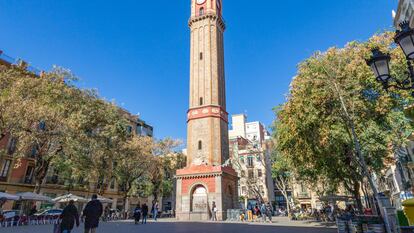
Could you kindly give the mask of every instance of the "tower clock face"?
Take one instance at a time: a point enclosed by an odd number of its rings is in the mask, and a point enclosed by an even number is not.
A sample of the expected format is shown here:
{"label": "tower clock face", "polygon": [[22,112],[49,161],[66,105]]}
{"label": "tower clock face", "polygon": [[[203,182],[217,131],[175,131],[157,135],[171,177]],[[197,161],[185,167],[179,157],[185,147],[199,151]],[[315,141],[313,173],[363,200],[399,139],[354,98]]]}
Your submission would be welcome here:
{"label": "tower clock face", "polygon": [[205,3],[206,0],[196,0],[196,3],[200,5]]}

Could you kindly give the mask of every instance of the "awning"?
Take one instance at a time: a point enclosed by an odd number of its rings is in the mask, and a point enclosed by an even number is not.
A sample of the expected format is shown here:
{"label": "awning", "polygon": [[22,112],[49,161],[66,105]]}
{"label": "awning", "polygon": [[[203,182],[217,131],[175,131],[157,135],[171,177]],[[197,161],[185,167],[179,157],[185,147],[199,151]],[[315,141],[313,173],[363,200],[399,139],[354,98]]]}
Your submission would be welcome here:
{"label": "awning", "polygon": [[26,192],[24,193],[18,193],[16,194],[20,199],[21,200],[38,201],[43,202],[47,202],[54,203],[54,201],[49,197],[42,195],[30,192]]}
{"label": "awning", "polygon": [[19,200],[20,198],[19,196],[13,195],[6,193],[0,192],[0,199],[13,200]]}
{"label": "awning", "polygon": [[54,202],[61,203],[67,203],[71,201],[82,203],[87,203],[88,201],[88,200],[82,197],[72,194],[67,194],[53,199]]}
{"label": "awning", "polygon": [[98,194],[98,199],[101,203],[108,204],[112,204],[113,202],[114,201],[108,198],[106,198],[102,196],[99,196]]}

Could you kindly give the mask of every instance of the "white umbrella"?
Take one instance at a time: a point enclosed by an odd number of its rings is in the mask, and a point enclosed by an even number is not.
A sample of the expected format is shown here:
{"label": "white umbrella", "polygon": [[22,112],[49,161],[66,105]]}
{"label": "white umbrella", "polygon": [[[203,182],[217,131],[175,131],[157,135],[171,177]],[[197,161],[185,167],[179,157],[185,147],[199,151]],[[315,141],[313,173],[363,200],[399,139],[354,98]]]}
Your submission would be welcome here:
{"label": "white umbrella", "polygon": [[54,202],[61,203],[65,203],[69,202],[73,200],[75,202],[85,203],[89,201],[88,200],[82,197],[72,194],[67,194],[53,199]]}
{"label": "white umbrella", "polygon": [[101,203],[108,204],[112,204],[113,202],[113,200],[106,198],[102,196],[99,196],[98,194],[98,199]]}
{"label": "white umbrella", "polygon": [[53,203],[53,200],[49,197],[42,195],[30,192],[27,192],[23,193],[17,193],[16,195],[20,197],[21,200],[35,201],[48,202]]}
{"label": "white umbrella", "polygon": [[0,199],[13,200],[19,200],[20,198],[20,197],[13,195],[1,192],[0,193]]}

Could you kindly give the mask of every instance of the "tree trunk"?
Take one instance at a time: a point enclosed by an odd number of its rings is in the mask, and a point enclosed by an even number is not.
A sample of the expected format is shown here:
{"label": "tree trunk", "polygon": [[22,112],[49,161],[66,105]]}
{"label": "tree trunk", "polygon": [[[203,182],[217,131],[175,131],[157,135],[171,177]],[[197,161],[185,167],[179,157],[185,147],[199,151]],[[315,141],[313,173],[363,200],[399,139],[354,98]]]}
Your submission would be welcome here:
{"label": "tree trunk", "polygon": [[286,209],[288,216],[290,213],[290,204],[287,193],[286,191],[282,191],[282,193],[286,200],[287,205],[286,206],[287,209]]}
{"label": "tree trunk", "polygon": [[48,165],[43,164],[43,166],[38,168],[35,168],[34,175],[35,183],[35,187],[34,192],[37,194],[39,194],[41,189],[41,187],[46,176],[47,175]]}
{"label": "tree trunk", "polygon": [[360,190],[361,186],[359,182],[355,182],[353,188],[353,195],[356,201],[356,203],[357,207],[361,214],[363,211],[363,207],[361,199]]}
{"label": "tree trunk", "polygon": [[127,200],[128,196],[127,193],[126,193],[123,198],[124,204],[124,209],[123,213],[124,211],[123,218],[126,219],[127,219],[128,208],[127,205]]}
{"label": "tree trunk", "polygon": [[[345,119],[345,124],[346,124],[348,128],[350,128],[352,135],[352,139],[354,143],[355,150],[357,154],[357,158],[359,161],[362,171],[362,172],[367,179],[370,187],[374,195],[376,201],[380,209],[382,208],[382,203],[380,202],[379,193],[368,168],[365,158],[363,154],[360,142],[357,134],[355,125],[347,109],[343,96],[341,95],[340,90],[338,86],[334,81],[333,83],[339,97],[339,99],[341,103]],[[381,216],[384,220],[385,218],[379,210],[377,210],[377,214]],[[390,233],[387,228],[386,230],[388,232],[386,233]]]}
{"label": "tree trunk", "polygon": [[35,184],[34,193],[39,194],[40,194],[42,182],[43,182],[43,179],[37,179],[36,177],[35,182]]}

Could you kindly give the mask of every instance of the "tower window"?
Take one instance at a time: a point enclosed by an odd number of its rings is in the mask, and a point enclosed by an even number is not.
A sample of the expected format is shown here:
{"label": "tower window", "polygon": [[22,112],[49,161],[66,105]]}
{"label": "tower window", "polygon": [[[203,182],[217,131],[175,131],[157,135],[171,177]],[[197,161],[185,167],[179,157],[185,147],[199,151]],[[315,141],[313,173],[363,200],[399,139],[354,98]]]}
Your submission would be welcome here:
{"label": "tower window", "polygon": [[202,150],[202,142],[201,139],[198,143],[198,150]]}
{"label": "tower window", "polygon": [[204,104],[203,99],[201,96],[199,102],[200,106],[202,106]]}
{"label": "tower window", "polygon": [[201,51],[199,56],[200,58],[200,60],[203,60],[203,53]]}
{"label": "tower window", "polygon": [[202,6],[199,11],[199,16],[203,16],[204,14],[204,9]]}

